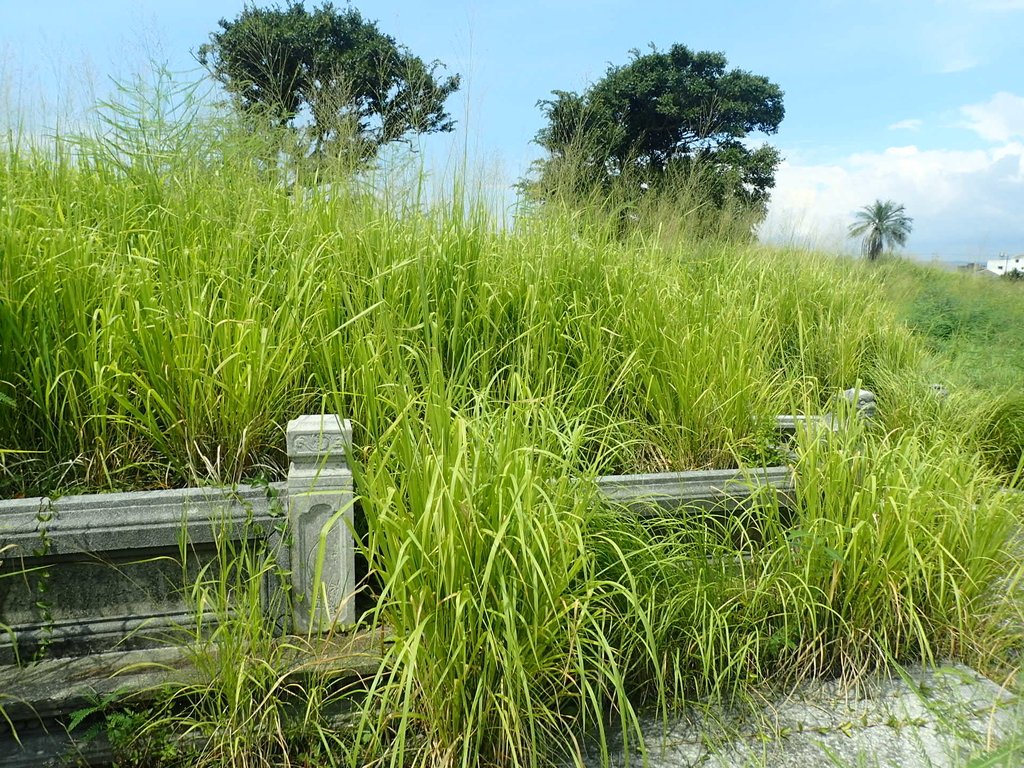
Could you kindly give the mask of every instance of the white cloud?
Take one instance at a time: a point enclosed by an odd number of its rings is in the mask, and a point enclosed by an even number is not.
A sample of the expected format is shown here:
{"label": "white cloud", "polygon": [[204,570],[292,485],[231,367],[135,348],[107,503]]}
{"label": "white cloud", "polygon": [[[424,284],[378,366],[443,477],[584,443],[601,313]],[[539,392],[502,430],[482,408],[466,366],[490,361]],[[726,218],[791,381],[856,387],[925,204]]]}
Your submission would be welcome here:
{"label": "white cloud", "polygon": [[857,209],[878,199],[892,199],[905,205],[907,214],[915,219],[908,251],[960,259],[997,251],[1024,252],[1024,218],[1018,213],[1024,209],[1024,143],[1013,141],[986,149],[962,151],[950,150],[922,150],[915,146],[892,147],[880,152],[857,153],[828,164],[802,164],[798,160],[784,162],[778,170],[772,204],[761,233],[768,239],[807,242],[818,247],[855,249],[857,245],[846,240],[846,229]]}
{"label": "white cloud", "polygon": [[988,102],[961,107],[961,112],[967,119],[967,127],[985,139],[994,142],[1006,142],[1016,138],[1024,138],[1024,98],[1007,92],[998,92]]}
{"label": "white cloud", "polygon": [[920,119],[913,118],[899,121],[888,126],[889,130],[900,130],[919,131],[924,122]]}

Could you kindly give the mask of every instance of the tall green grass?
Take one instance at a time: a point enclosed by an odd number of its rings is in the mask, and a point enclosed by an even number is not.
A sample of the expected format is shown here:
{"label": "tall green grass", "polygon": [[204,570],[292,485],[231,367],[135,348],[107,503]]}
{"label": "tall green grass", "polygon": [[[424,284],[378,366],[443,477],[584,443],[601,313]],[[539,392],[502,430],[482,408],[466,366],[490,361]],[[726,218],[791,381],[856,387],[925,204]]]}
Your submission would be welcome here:
{"label": "tall green grass", "polygon": [[[420,175],[407,187],[365,172],[311,189],[278,162],[274,138],[194,101],[194,92],[169,87],[141,99],[129,93],[102,108],[96,131],[39,145],[9,138],[0,158],[0,490],[5,495],[236,481],[283,473],[282,425],[301,412],[335,412],[354,420],[357,490],[368,529],[363,548],[380,595],[368,620],[393,632],[380,673],[348,703],[356,714],[349,730],[336,733],[316,706],[299,712],[317,740],[317,760],[342,764],[537,765],[576,758],[589,738],[605,750],[611,724],[635,739],[646,708],[664,713],[695,697],[735,700],[762,686],[812,674],[852,674],[896,660],[950,656],[979,661],[1020,641],[1003,585],[1017,580],[1019,497],[999,491],[1014,467],[993,459],[1009,442],[974,424],[992,401],[963,391],[941,401],[926,385],[938,365],[888,302],[878,273],[825,255],[757,246],[692,218],[693,188],[646,200],[625,232],[621,210],[551,204],[501,223],[468,184],[433,191]],[[210,763],[243,765],[290,761],[289,711],[276,703],[285,686],[280,654],[246,581],[224,591],[214,577],[194,594],[224,607],[224,629],[200,657],[227,662],[220,684],[185,691],[191,714],[155,713],[154,720],[204,734]],[[598,503],[593,478],[605,473],[757,465],[778,457],[771,426],[777,413],[837,411],[836,392],[854,385],[879,392],[881,416],[868,426],[839,411],[850,427],[839,436],[802,435],[795,454],[796,491],[789,507],[768,493],[732,516],[691,511],[649,520]],[[330,689],[315,680],[301,695],[319,703]],[[238,552],[238,574],[262,568]]]}
{"label": "tall green grass", "polygon": [[546,211],[504,227],[467,191],[457,194],[390,188],[383,179],[354,180],[310,189],[272,165],[267,143],[240,124],[190,105],[193,92],[170,87],[144,98],[129,93],[101,108],[96,131],[32,146],[10,137],[0,164],[0,292],[0,388],[0,430],[6,435],[4,487],[7,494],[72,488],[155,487],[280,473],[280,426],[299,411],[328,408],[355,418],[358,444],[372,445],[393,415],[388,392],[398,382],[418,390],[427,387],[422,360],[436,354],[456,404],[469,404],[484,390],[496,403],[512,402],[520,385],[586,417],[611,442],[590,444],[588,454],[605,456],[607,470],[721,466],[761,450],[757,427],[809,389],[821,395],[871,377],[877,365],[914,359],[870,283],[849,272],[838,289],[832,260],[726,242],[635,235],[624,240],[602,223],[601,212]]}
{"label": "tall green grass", "polygon": [[371,534],[368,557],[384,586],[375,618],[396,630],[396,641],[371,690],[357,743],[397,764],[526,765],[573,759],[589,734],[602,746],[609,716],[629,740],[638,738],[642,714],[700,701],[740,703],[760,688],[785,685],[810,675],[855,677],[897,662],[958,658],[993,669],[1006,662],[1001,651],[1020,640],[1019,605],[1000,599],[1020,570],[1020,551],[1014,544],[1024,501],[1003,491],[978,454],[951,438],[937,444],[917,434],[886,434],[851,417],[847,431],[824,440],[820,434],[802,436],[798,449],[795,493],[789,501],[767,491],[732,516],[693,510],[666,517],[638,517],[627,510],[602,509],[587,478],[570,478],[572,450],[582,444],[581,427],[542,401],[525,410],[453,412],[445,402],[427,402],[417,417],[402,416],[361,477]]}
{"label": "tall green grass", "polygon": [[145,670],[158,679],[163,671],[172,680],[122,697],[110,696],[73,714],[69,731],[100,715],[116,766],[237,766],[247,768],[276,766],[340,764],[349,752],[350,737],[335,721],[345,713],[345,685],[323,660],[327,648],[337,651],[330,639],[282,636],[277,621],[288,612],[287,576],[278,565],[279,540],[273,545],[254,537],[239,541],[231,523],[214,521],[214,556],[197,568],[188,566],[195,554],[189,542],[181,541],[180,552],[187,600],[194,613],[194,623],[169,632],[167,643],[184,648],[182,656],[167,665],[140,661],[127,671]]}
{"label": "tall green grass", "polygon": [[543,405],[519,406],[500,413],[453,414],[444,402],[424,402],[423,418],[402,417],[360,477],[371,534],[369,545],[370,565],[384,583],[376,618],[395,630],[395,641],[376,680],[371,684],[357,741],[364,744],[367,760],[379,755],[394,764],[451,765],[540,765],[556,758],[573,759],[584,727],[603,725],[606,703],[617,701],[625,726],[635,726],[618,657],[603,629],[604,591],[627,591],[597,578],[585,537],[585,523],[595,506],[592,494],[581,493],[569,475],[571,464],[554,443],[580,436]]}

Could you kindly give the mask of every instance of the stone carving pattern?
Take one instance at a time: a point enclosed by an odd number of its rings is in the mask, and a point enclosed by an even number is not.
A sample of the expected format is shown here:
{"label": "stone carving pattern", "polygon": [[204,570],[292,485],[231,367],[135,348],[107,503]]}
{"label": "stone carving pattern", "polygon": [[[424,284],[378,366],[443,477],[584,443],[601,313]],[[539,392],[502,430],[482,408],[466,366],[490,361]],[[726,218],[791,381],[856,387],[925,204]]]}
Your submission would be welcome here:
{"label": "stone carving pattern", "polygon": [[345,441],[341,434],[328,434],[312,434],[298,435],[293,438],[292,447],[292,455],[322,455],[328,453],[334,453],[338,451],[344,451]]}

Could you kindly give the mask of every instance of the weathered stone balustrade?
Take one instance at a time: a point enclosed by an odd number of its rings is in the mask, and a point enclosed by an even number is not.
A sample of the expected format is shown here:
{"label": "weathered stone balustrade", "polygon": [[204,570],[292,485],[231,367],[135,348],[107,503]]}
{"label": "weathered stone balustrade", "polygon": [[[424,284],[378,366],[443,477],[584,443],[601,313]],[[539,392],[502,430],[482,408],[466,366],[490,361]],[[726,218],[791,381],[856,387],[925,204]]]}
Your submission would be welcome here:
{"label": "weathered stone balustrade", "polygon": [[[69,749],[91,761],[110,760],[103,744],[82,745],[62,730],[71,711],[115,690],[152,690],[154,671],[137,671],[156,662],[174,673],[180,656],[167,643],[177,629],[195,630],[197,617],[186,592],[197,578],[216,578],[218,546],[263,546],[276,553],[278,570],[291,580],[284,587],[279,574],[267,574],[262,583],[265,608],[283,632],[314,635],[355,622],[354,487],[348,460],[352,445],[351,423],[334,415],[308,415],[287,424],[288,480],[266,485],[0,500],[0,765],[27,768],[66,755]],[[768,491],[787,504],[794,483],[790,466],[602,477],[597,486],[609,503],[643,513],[689,508],[724,515]],[[834,417],[779,416],[775,425],[783,451],[799,430],[836,431],[840,426]],[[862,417],[874,415],[874,395],[852,390],[844,394]],[[274,606],[290,606],[290,615],[274,612]]]}
{"label": "weathered stone balustrade", "polygon": [[[173,627],[195,625],[195,615],[182,589],[214,560],[217,545],[253,539],[274,548],[281,570],[291,573],[293,615],[288,623],[292,632],[321,631],[336,623],[351,624],[354,620],[354,550],[352,534],[353,483],[346,456],[351,446],[351,424],[333,415],[300,417],[288,424],[287,441],[291,464],[287,481],[268,485],[102,494],[0,501],[0,664],[41,656],[79,655],[149,645],[165,640]],[[281,586],[268,576],[265,585],[267,604],[286,604],[269,594]]]}

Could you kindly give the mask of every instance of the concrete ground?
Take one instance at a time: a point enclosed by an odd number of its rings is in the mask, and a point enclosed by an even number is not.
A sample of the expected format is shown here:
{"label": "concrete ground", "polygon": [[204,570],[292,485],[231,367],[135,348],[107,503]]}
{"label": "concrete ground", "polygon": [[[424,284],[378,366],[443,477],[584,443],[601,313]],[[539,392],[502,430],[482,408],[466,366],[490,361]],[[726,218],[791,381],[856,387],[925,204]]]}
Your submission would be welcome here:
{"label": "concrete ground", "polygon": [[[895,677],[876,676],[863,680],[852,690],[836,682],[808,681],[788,695],[767,703],[755,717],[717,712],[692,713],[669,721],[648,722],[645,726],[646,764],[652,768],[726,767],[803,768],[1016,768],[1024,766],[1024,704],[1003,688],[964,666],[949,665],[936,668],[908,667]],[[644,758],[637,748],[624,749],[620,742],[611,755],[611,766],[644,765]],[[598,767],[601,761],[595,753],[586,765]]]}

